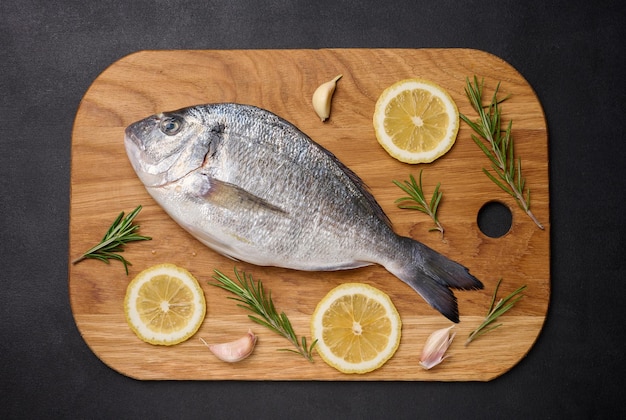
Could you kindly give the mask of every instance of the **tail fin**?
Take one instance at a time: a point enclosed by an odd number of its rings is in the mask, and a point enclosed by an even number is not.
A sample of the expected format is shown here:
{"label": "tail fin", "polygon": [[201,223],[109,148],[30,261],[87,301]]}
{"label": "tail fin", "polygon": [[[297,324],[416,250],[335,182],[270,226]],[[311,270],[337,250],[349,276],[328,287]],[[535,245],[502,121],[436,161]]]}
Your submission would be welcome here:
{"label": "tail fin", "polygon": [[410,262],[401,267],[388,268],[388,270],[410,286],[428,303],[453,322],[458,323],[459,319],[457,300],[450,288],[466,290],[483,289],[483,284],[470,273],[468,269],[462,265],[453,261],[423,244],[410,238],[402,238],[412,257]]}

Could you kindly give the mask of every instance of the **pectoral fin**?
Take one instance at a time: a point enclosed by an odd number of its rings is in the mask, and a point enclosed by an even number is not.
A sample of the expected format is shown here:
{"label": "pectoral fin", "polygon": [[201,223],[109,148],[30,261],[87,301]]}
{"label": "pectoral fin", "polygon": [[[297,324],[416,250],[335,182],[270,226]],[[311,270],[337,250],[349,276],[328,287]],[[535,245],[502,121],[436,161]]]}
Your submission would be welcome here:
{"label": "pectoral fin", "polygon": [[288,213],[280,208],[236,185],[212,178],[207,177],[207,181],[206,188],[202,188],[201,196],[214,205],[232,210],[267,211],[274,212],[286,215]]}

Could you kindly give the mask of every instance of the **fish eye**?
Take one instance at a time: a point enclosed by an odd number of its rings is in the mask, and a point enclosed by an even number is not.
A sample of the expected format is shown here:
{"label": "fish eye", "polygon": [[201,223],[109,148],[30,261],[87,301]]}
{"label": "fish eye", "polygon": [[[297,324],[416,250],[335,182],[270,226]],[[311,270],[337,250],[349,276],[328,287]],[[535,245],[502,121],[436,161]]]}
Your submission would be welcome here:
{"label": "fish eye", "polygon": [[177,116],[172,116],[170,117],[166,117],[161,120],[160,125],[160,129],[165,135],[172,136],[178,133],[182,127],[182,119]]}

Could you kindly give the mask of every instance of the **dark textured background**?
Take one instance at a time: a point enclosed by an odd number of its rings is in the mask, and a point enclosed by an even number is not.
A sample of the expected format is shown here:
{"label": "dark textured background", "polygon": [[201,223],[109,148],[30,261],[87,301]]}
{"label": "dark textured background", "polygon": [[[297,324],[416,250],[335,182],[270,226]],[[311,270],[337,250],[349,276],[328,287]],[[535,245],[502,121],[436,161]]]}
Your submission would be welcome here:
{"label": "dark textured background", "polygon": [[[255,417],[360,418],[625,418],[625,367],[624,286],[626,279],[624,140],[626,15],[623,1],[376,1],[123,1],[119,0],[73,1],[24,0],[3,5],[0,17],[0,227],[0,418],[74,417],[79,418],[250,418]],[[74,324],[68,298],[67,278],[71,131],[75,113],[85,90],[106,67],[127,54],[144,49],[323,48],[327,47],[463,47],[485,50],[509,62],[530,82],[543,104],[549,130],[551,193],[551,238],[552,296],[547,321],[539,340],[524,360],[503,376],[487,383],[247,382],[141,382],[122,376],[101,363],[84,343]]]}

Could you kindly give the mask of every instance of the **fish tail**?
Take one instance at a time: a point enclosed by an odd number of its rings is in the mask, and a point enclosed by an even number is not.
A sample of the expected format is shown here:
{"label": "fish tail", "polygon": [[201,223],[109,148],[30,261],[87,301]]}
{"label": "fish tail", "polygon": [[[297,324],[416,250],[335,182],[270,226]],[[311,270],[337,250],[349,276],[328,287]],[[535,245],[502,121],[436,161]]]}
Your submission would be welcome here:
{"label": "fish tail", "polygon": [[469,269],[437,252],[423,244],[410,238],[400,237],[410,256],[410,261],[399,268],[396,264],[393,268],[388,267],[389,271],[413,288],[425,301],[451,321],[458,323],[459,319],[457,300],[451,289],[471,290],[482,289],[483,285],[479,280],[469,273]]}

